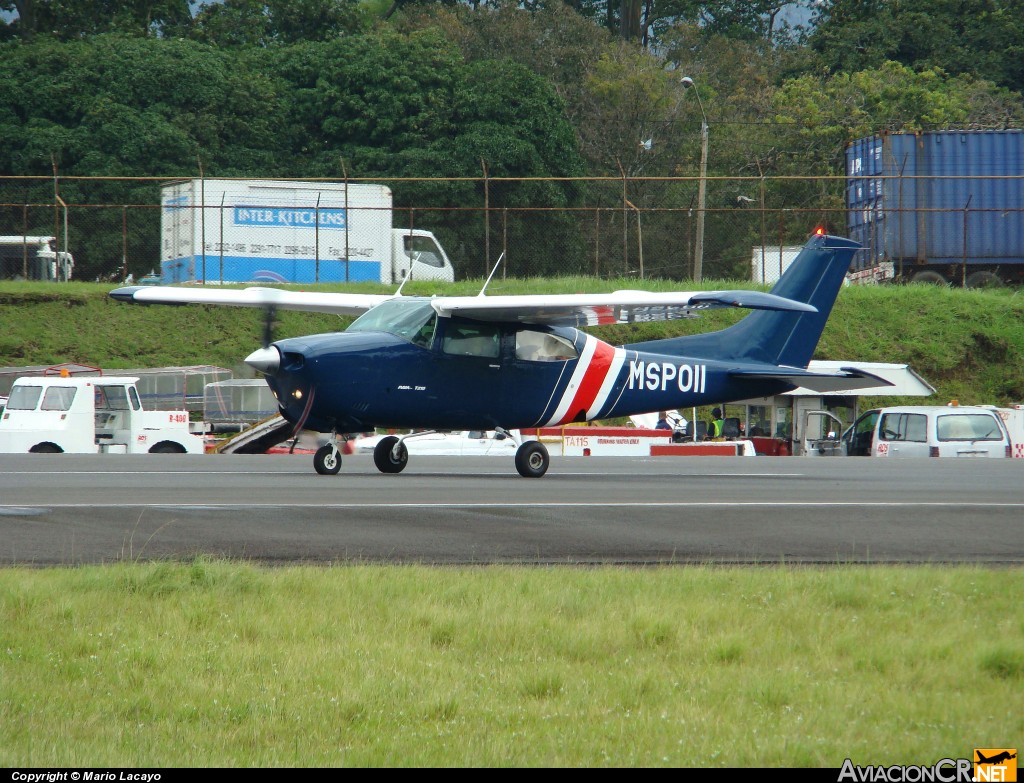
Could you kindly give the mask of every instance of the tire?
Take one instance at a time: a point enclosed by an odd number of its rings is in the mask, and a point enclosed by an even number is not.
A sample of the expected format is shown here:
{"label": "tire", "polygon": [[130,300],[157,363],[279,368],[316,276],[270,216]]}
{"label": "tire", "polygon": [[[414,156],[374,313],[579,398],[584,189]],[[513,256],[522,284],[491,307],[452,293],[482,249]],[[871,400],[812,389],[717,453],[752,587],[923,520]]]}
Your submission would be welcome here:
{"label": "tire", "polygon": [[911,277],[910,282],[913,283],[947,286],[950,284],[943,275],[938,272],[931,270],[924,270],[916,273]]}
{"label": "tire", "polygon": [[314,468],[317,473],[321,475],[334,475],[338,473],[341,467],[342,461],[340,454],[333,444],[328,444],[319,448],[314,455]]}
{"label": "tire", "polygon": [[33,446],[29,449],[29,453],[63,453],[63,449],[52,443],[47,442],[45,443],[40,443]]}
{"label": "tire", "polygon": [[515,458],[515,463],[517,470],[521,476],[529,478],[539,478],[545,474],[550,464],[550,458],[546,447],[538,441],[527,441],[518,448]]}
{"label": "tire", "polygon": [[374,450],[374,462],[379,471],[383,473],[396,474],[404,470],[408,462],[408,451],[405,445],[395,436],[388,436],[379,441]]}
{"label": "tire", "polygon": [[996,274],[990,271],[981,270],[971,273],[966,279],[965,286],[970,289],[999,288],[1004,287],[1004,281]]}
{"label": "tire", "polygon": [[149,453],[154,454],[182,454],[186,453],[185,448],[176,443],[164,441],[156,444],[149,450]]}

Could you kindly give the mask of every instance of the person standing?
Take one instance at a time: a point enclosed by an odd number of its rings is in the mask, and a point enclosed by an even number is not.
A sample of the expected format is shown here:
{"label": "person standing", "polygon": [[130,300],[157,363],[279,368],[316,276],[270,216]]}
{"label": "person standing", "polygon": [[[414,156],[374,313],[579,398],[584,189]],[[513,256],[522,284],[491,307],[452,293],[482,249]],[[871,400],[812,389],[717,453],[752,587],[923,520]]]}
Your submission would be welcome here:
{"label": "person standing", "polygon": [[724,422],[722,411],[722,409],[715,407],[712,412],[712,419],[709,433],[709,437],[714,438],[718,438],[722,437]]}

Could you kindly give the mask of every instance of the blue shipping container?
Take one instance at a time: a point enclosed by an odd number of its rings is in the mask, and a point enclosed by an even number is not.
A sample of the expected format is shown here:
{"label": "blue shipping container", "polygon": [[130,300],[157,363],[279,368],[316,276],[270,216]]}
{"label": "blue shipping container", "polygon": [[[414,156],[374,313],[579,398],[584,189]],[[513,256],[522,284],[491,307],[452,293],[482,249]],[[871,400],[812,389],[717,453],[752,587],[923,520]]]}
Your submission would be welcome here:
{"label": "blue shipping container", "polygon": [[948,282],[979,285],[994,282],[996,276],[1008,283],[1024,280],[1024,130],[997,131],[950,131],[872,136],[855,141],[846,150],[846,194],[849,236],[865,246],[855,257],[853,271],[864,271],[887,266],[896,279],[936,279],[938,273]]}

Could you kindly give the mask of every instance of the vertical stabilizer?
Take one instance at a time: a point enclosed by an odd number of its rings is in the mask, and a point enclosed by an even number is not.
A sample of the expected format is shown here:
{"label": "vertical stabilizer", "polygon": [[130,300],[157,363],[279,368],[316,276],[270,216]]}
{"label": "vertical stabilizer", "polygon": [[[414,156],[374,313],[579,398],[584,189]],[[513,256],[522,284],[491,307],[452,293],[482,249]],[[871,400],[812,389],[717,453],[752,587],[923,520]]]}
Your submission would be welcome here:
{"label": "vertical stabilizer", "polygon": [[854,254],[862,245],[849,239],[823,234],[813,236],[770,292],[777,295],[812,305],[818,310],[812,313],[761,310],[750,314],[732,327],[713,333],[673,338],[626,346],[630,349],[719,360],[741,360],[805,368],[812,357]]}

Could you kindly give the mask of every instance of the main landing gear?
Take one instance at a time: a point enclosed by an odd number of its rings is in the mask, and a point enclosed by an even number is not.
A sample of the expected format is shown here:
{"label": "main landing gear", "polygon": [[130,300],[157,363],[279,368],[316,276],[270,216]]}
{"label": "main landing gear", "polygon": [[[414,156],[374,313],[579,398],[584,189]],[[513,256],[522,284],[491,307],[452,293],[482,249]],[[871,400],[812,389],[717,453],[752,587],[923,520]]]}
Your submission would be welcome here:
{"label": "main landing gear", "polygon": [[[396,474],[402,472],[409,462],[409,452],[404,442],[410,435],[405,437],[388,436],[381,439],[374,448],[373,457],[375,465],[380,472],[387,474]],[[546,473],[550,465],[550,457],[546,448],[540,441],[521,441],[515,455],[515,466],[521,476],[529,478],[540,478]],[[319,475],[335,475],[340,471],[342,459],[333,434],[331,441],[317,450],[314,456],[314,468]],[[507,431],[499,427],[496,431],[506,437],[514,437]]]}

